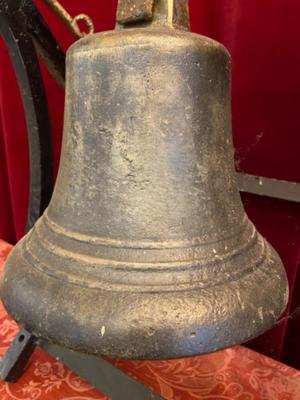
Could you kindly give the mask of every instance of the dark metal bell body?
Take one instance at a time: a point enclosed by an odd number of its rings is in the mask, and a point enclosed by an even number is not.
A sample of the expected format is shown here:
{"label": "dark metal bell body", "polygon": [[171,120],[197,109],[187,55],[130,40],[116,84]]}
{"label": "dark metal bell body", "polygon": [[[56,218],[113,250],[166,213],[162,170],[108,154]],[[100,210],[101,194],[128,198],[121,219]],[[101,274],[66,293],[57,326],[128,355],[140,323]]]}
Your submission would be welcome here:
{"label": "dark metal bell body", "polygon": [[51,204],[36,225],[14,249],[7,262],[1,288],[2,299],[10,314],[30,332],[71,348],[86,352],[127,358],[158,359],[183,357],[212,351],[246,341],[268,329],[284,310],[288,297],[286,276],[278,255],[258,233],[245,214],[235,182],[231,136],[230,97],[230,58],[226,50],[213,40],[182,30],[167,27],[149,26],[112,31],[86,37],[75,44],[68,52],[65,126],[60,170]]}

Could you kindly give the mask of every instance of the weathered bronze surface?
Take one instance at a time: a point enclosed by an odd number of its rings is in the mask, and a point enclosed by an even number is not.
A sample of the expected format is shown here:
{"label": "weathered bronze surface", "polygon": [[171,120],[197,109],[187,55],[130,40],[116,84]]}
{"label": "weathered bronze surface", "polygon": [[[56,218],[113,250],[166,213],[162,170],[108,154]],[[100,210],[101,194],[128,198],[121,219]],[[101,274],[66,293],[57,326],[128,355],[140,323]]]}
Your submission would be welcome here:
{"label": "weathered bronze surface", "polygon": [[151,359],[175,358],[209,352],[249,340],[272,326],[286,306],[288,295],[286,275],[278,255],[260,235],[246,216],[236,187],[231,136],[230,97],[230,57],[222,45],[208,38],[177,29],[173,17],[174,8],[166,7],[165,18],[157,17],[159,1],[148,25],[129,27],[86,37],[70,48],[67,61],[67,87],[63,149],[58,179],[50,206],[32,230],[16,247],[9,257],[1,287],[1,296],[8,311],[24,327],[35,335],[83,352],[128,358]]}

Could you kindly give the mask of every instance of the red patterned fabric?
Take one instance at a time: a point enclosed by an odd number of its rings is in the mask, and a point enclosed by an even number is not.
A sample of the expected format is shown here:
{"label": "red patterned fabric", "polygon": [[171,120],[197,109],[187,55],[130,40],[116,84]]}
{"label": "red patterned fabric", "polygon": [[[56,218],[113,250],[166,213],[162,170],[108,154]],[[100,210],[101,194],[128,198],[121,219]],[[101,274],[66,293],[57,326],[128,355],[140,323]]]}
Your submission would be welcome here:
{"label": "red patterned fabric", "polygon": [[[223,43],[231,51],[233,62],[233,131],[236,150],[236,165],[239,170],[277,178],[300,181],[299,155],[300,141],[300,94],[300,26],[299,22],[300,0],[247,0],[190,0],[192,30],[212,37]],[[296,344],[300,333],[299,305],[300,281],[299,269],[300,257],[300,205],[291,203],[245,195],[244,200],[247,212],[260,231],[278,251],[286,267],[291,289],[291,301],[287,312],[293,318],[283,320],[275,329],[254,342],[255,348],[273,357],[287,361],[300,368],[300,347]],[[28,161],[25,125],[17,85],[4,44],[0,39],[0,183],[0,236],[13,243],[23,235],[27,211]],[[97,31],[111,29],[114,25],[117,0],[60,0],[72,15],[85,12],[93,17]],[[62,131],[64,94],[44,69],[43,73],[46,86],[53,130],[55,170],[58,166]],[[65,50],[74,40],[62,23],[40,0],[34,0]]]}
{"label": "red patterned fabric", "polygon": [[[227,350],[203,356],[177,360],[148,362],[115,360],[111,362],[128,374],[134,377],[161,395],[168,400],[300,400],[300,372],[242,346],[237,346]],[[52,358],[41,349],[37,348],[24,375],[17,384],[11,384],[0,382],[0,400],[108,400],[108,397],[100,393],[59,362]],[[0,305],[0,356],[3,354],[18,331],[17,325],[9,318],[2,305]],[[0,241],[0,272],[11,247],[7,243]]]}

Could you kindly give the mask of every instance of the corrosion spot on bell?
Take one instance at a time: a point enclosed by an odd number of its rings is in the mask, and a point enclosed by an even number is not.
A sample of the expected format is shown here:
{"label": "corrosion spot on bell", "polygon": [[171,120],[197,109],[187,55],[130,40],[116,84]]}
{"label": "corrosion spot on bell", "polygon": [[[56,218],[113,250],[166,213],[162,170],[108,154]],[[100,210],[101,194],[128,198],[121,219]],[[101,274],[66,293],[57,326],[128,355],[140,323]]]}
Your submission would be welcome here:
{"label": "corrosion spot on bell", "polygon": [[151,327],[148,331],[148,336],[153,336],[155,332],[156,331],[152,328]]}
{"label": "corrosion spot on bell", "polygon": [[106,329],[104,325],[101,327],[100,333],[102,337],[105,335]]}

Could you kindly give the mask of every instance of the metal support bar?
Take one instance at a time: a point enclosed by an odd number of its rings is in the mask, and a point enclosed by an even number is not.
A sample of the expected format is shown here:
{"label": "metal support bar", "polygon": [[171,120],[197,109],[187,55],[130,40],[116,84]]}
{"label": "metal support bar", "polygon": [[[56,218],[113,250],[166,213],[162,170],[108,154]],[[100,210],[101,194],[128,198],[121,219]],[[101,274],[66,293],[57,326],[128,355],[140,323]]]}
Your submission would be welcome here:
{"label": "metal support bar", "polygon": [[300,202],[300,183],[274,179],[242,173],[237,173],[237,179],[238,187],[241,192],[245,192],[274,198],[296,202]]}
{"label": "metal support bar", "polygon": [[163,398],[142,384],[126,374],[119,369],[103,359],[104,358],[79,353],[50,343],[43,340],[38,345],[55,358],[59,360],[73,371],[86,380],[97,389],[107,395],[113,400],[163,400]]}
{"label": "metal support bar", "polygon": [[15,383],[22,375],[29,361],[31,356],[37,345],[37,338],[25,330],[21,330],[16,336],[2,359],[0,363],[0,379],[11,383]]}
{"label": "metal support bar", "polygon": [[67,349],[50,343],[43,339],[39,339],[25,330],[20,330],[0,362],[0,379],[14,384],[22,375],[27,365],[34,350],[38,345],[56,359],[60,361],[100,391],[108,396],[113,400],[163,400],[163,398],[133,378],[129,376],[102,358],[84,354]]}

